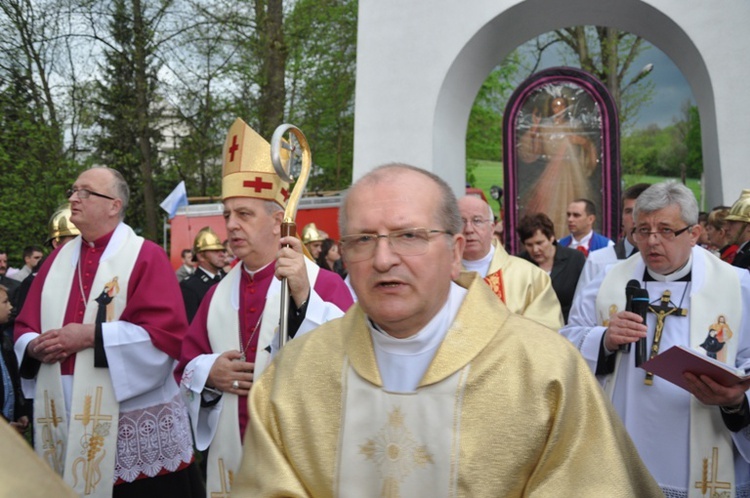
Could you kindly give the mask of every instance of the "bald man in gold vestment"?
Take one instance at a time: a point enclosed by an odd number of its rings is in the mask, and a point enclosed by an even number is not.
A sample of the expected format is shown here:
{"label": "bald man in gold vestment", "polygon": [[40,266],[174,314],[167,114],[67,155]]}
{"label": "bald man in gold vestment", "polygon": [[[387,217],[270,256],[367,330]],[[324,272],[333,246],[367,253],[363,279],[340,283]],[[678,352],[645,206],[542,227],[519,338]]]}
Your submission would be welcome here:
{"label": "bald man in gold vestment", "polygon": [[555,330],[559,330],[564,324],[561,306],[547,272],[525,259],[508,254],[502,245],[493,241],[492,228],[493,217],[491,207],[481,198],[473,196],[466,196],[457,201],[463,224],[463,232],[466,242],[462,257],[462,263],[465,270],[478,272],[502,302],[513,312],[527,317]]}
{"label": "bald man in gold vestment", "polygon": [[233,484],[232,497],[417,497],[531,496],[536,497],[651,497],[664,496],[642,463],[617,416],[577,351],[562,337],[538,323],[510,312],[476,273],[460,272],[464,240],[455,197],[446,183],[430,173],[404,165],[388,165],[371,171],[353,186],[342,207],[342,248],[359,301],[343,316],[288,344],[252,388],[249,401],[250,413],[242,464]]}

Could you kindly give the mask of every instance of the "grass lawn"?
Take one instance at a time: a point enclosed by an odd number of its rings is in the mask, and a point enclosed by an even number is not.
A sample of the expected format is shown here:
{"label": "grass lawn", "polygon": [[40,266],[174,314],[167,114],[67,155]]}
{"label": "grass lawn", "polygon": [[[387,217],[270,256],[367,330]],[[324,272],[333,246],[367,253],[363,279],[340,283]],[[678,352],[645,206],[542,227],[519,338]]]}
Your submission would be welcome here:
{"label": "grass lawn", "polygon": [[[477,165],[473,171],[475,177],[475,181],[472,186],[481,188],[492,206],[495,213],[499,211],[497,202],[492,200],[489,193],[491,185],[497,185],[503,188],[503,171],[502,162],[497,161],[471,160],[472,163]],[[624,175],[623,179],[625,188],[637,183],[643,182],[648,183],[656,183],[668,179],[667,177],[632,175]],[[701,189],[700,180],[689,178],[687,181],[687,185],[693,192],[701,206]]]}

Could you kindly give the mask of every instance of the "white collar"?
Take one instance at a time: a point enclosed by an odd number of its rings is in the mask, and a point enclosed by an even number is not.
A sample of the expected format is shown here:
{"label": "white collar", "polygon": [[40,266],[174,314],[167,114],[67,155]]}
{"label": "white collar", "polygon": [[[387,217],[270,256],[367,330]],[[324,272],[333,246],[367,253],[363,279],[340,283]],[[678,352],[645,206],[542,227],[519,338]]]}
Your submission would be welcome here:
{"label": "white collar", "polygon": [[436,349],[442,341],[450,327],[467,292],[463,287],[451,282],[447,300],[438,312],[422,329],[412,336],[402,339],[393,337],[384,331],[368,318],[367,323],[370,329],[373,340],[383,351],[392,354],[410,355],[417,354],[432,349]]}
{"label": "white collar", "polygon": [[594,233],[593,230],[590,232],[579,241],[571,234],[571,241],[570,248],[576,248],[580,246],[584,246],[588,249],[589,243]]}
{"label": "white collar", "polygon": [[658,274],[654,272],[647,268],[648,273],[655,281],[664,282],[671,282],[679,280],[689,274],[692,268],[693,262],[692,251],[687,263],[681,268],[669,274],[665,275]]}
{"label": "white collar", "polygon": [[216,274],[211,272],[208,270],[204,268],[199,266],[198,269],[199,269],[208,275],[211,279],[215,278]]}
{"label": "white collar", "polygon": [[271,264],[275,262],[273,259],[272,261],[254,271],[249,270],[246,265],[242,262],[242,267],[245,272],[252,278],[259,272],[260,272],[266,268]]}
{"label": "white collar", "polygon": [[495,252],[495,248],[491,243],[489,252],[483,257],[477,260],[470,261],[468,260],[462,259],[462,263],[465,269],[469,271],[474,271],[478,273],[483,277],[486,276],[488,270],[491,264]]}

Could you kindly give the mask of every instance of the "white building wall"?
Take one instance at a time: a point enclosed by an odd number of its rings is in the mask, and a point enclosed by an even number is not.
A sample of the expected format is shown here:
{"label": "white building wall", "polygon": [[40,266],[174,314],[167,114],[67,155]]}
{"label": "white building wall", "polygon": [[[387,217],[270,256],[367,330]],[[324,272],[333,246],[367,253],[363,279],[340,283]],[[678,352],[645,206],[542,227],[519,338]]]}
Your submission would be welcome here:
{"label": "white building wall", "polygon": [[379,164],[396,161],[410,163],[440,174],[460,195],[465,183],[465,137],[470,109],[482,82],[496,65],[517,46],[545,32],[570,25],[607,25],[638,34],[662,50],[674,61],[689,82],[701,114],[707,208],[720,203],[731,204],[750,183],[749,168],[745,165],[750,148],[750,101],[747,97],[750,78],[750,3],[746,0],[721,0],[720,5],[704,0],[447,0],[360,0],[358,42],[354,158],[354,180]]}

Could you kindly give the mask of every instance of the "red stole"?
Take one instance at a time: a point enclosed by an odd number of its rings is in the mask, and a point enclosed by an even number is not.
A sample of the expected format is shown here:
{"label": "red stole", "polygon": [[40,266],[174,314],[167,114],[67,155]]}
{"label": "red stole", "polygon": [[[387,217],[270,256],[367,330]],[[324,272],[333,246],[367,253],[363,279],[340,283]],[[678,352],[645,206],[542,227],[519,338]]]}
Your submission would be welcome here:
{"label": "red stole", "polygon": [[505,304],[505,294],[502,273],[502,269],[500,269],[495,272],[486,276],[484,280],[490,287],[493,292],[499,297],[501,301]]}

